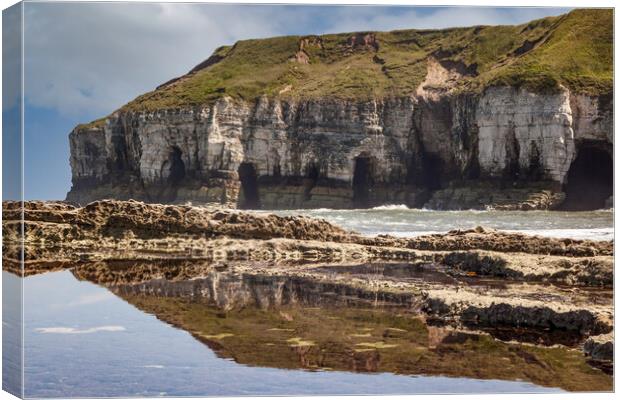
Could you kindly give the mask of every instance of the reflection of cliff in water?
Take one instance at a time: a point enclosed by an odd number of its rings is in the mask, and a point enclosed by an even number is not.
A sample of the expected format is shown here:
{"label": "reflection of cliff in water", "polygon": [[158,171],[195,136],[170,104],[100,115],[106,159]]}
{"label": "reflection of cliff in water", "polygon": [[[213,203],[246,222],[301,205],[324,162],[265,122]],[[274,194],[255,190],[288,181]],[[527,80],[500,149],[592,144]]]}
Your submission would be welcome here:
{"label": "reflection of cliff in water", "polygon": [[236,273],[211,269],[205,270],[192,279],[169,280],[158,276],[158,270],[150,271],[156,279],[148,280],[149,272],[141,271],[137,283],[131,283],[125,269],[113,270],[88,270],[77,268],[74,273],[78,279],[86,279],[105,285],[113,292],[139,309],[190,333],[213,350],[219,357],[232,359],[245,365],[295,369],[385,372],[412,375],[438,375],[484,379],[525,380],[539,385],[559,387],[571,390],[610,390],[611,377],[589,366],[581,352],[562,347],[547,347],[506,343],[479,332],[467,332],[447,326],[432,326],[416,311],[415,296],[393,294],[331,283],[318,282],[304,277]]}
{"label": "reflection of cliff in water", "polygon": [[171,282],[161,279],[133,285],[121,285],[110,288],[120,296],[141,295],[163,297],[184,298],[214,306],[224,311],[249,307],[255,307],[259,309],[271,309],[284,306],[315,307],[330,306],[373,306],[386,305],[411,307],[416,297],[406,293],[401,294],[376,291],[334,283],[320,282],[302,277],[242,274],[211,272],[205,277],[185,281]]}

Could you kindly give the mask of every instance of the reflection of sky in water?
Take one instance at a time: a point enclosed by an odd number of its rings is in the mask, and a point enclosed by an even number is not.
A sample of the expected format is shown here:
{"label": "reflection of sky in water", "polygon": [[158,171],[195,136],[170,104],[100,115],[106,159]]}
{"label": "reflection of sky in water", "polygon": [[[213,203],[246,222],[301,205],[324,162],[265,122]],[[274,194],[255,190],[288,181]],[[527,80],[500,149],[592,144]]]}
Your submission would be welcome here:
{"label": "reflection of sky in water", "polygon": [[[389,374],[359,374],[344,372],[316,372],[244,366],[229,360],[218,358],[208,347],[194,339],[189,333],[172,327],[140,311],[102,288],[90,283],[78,281],[67,271],[28,277],[25,282],[26,396],[44,397],[65,396],[200,395],[364,394],[456,393],[550,391],[524,382],[510,382],[439,377],[414,377]],[[3,272],[4,279],[17,280],[13,276]]]}
{"label": "reflection of sky in water", "polygon": [[21,340],[22,336],[21,328],[22,324],[21,318],[22,314],[21,301],[22,297],[21,284],[21,280],[13,275],[7,273],[3,271],[2,292],[2,345],[3,349],[2,358],[2,389],[17,396],[21,396],[21,373],[22,369],[21,360],[21,351],[10,351],[10,349],[18,349],[22,348],[22,344]]}

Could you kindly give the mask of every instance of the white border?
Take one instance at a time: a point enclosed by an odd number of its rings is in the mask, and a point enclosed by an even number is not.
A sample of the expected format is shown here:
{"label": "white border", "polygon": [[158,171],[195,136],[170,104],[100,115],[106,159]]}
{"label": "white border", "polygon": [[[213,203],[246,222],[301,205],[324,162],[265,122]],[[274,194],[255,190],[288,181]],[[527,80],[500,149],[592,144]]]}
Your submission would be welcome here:
{"label": "white border", "polygon": [[[167,0],[168,3],[225,3],[248,4],[290,4],[339,5],[392,5],[415,6],[467,6],[508,7],[615,7],[615,1],[589,0],[591,1],[573,0],[564,2],[560,1],[538,0],[504,1],[499,4],[497,0],[451,0],[441,3],[430,1],[390,0],[385,1],[353,0],[338,0],[334,1],[324,0],[305,1],[301,0],[269,0],[265,1],[247,0],[226,1],[222,0],[199,1],[193,0]],[[500,395],[493,394],[485,395],[458,395],[460,399],[468,400],[487,399],[516,399],[525,398],[533,400],[540,399],[580,399],[585,398],[597,400],[614,398],[614,394],[588,393],[569,393],[567,394],[522,394]],[[381,399],[391,400],[404,399],[453,399],[455,395],[417,395],[415,396],[381,396]],[[615,162],[620,155],[620,150],[614,145],[614,189],[620,178],[620,163]],[[334,400],[343,398],[343,396],[300,396],[294,398],[308,400]],[[617,83],[615,76],[620,63],[615,55],[617,41],[614,33],[614,94],[617,93]],[[283,397],[228,397],[228,399],[250,400],[267,399],[279,399]],[[19,2],[15,0],[3,1],[2,10]],[[5,392],[0,392],[0,399],[11,399],[16,398]],[[617,309],[618,298],[615,294],[616,280],[614,274],[614,309]],[[22,130],[24,104],[23,91],[24,85],[22,72]],[[619,375],[617,369],[614,378],[615,388],[618,388]],[[369,396],[346,396],[351,399],[369,399]],[[617,115],[618,107],[616,96],[614,96],[614,115]],[[618,22],[618,14],[614,11],[614,29]],[[614,133],[617,131],[618,121],[614,116]],[[620,217],[614,211],[614,227]],[[85,2],[81,0],[62,0],[62,2]],[[23,145],[23,133],[22,136],[22,163],[24,162]],[[108,0],[104,2],[128,2],[120,0]],[[156,2],[145,0],[134,0],[131,2]],[[618,239],[618,233],[614,231],[614,241]],[[43,0],[26,0],[26,2],[40,2]],[[24,187],[23,174],[22,175],[22,196]],[[617,356],[613,363],[617,367]],[[617,354],[617,344],[613,353]],[[2,31],[0,17],[0,36]],[[0,181],[1,179],[1,162],[0,164]],[[0,50],[2,45],[0,39]]]}

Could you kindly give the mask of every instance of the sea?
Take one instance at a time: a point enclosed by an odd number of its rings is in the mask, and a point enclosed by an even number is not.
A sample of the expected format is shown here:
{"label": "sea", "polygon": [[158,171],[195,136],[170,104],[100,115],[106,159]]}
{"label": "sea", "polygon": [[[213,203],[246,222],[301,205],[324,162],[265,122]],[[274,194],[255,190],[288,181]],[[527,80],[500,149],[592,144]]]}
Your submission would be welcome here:
{"label": "sea", "polygon": [[368,209],[307,209],[264,211],[257,211],[264,213],[275,213],[279,215],[303,215],[323,219],[347,229],[367,235],[389,234],[394,236],[407,237],[446,232],[457,229],[468,229],[480,226],[505,231],[550,237],[597,240],[613,240],[613,209],[605,209],[579,212],[569,211],[517,211],[473,210],[443,211],[423,209],[411,209],[404,205],[386,205]]}

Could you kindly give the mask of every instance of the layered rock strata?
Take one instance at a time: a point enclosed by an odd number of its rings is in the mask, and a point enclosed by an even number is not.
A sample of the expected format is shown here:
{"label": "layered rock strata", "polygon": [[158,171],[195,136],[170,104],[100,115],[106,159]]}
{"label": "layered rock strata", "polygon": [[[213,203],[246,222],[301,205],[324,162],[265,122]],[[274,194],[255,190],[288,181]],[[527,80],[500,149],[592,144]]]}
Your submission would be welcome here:
{"label": "layered rock strata", "polygon": [[165,203],[214,203],[245,208],[363,208],[392,202],[414,207],[453,208],[547,209],[561,207],[568,210],[603,208],[612,204],[613,88],[613,12],[608,9],[577,9],[568,13],[511,26],[481,26],[435,30],[407,30],[278,37],[241,41],[217,48],[211,56],[185,74],[135,98],[105,118],[75,128],[70,135],[72,188],[66,199],[83,204],[102,198],[131,199]]}
{"label": "layered rock strata", "polygon": [[[512,87],[491,87],[480,95],[444,95],[437,97],[418,96],[360,101],[331,99],[298,101],[261,97],[254,101],[243,101],[225,97],[208,106],[148,112],[116,112],[101,127],[77,128],[70,135],[73,186],[66,199],[83,204],[101,198],[133,199],[170,203],[215,203],[248,208],[339,208],[366,207],[388,203],[406,204],[413,207],[462,208],[546,209],[559,207],[572,190],[571,183],[587,187],[588,180],[603,181],[604,191],[589,194],[597,198],[578,207],[602,207],[611,194],[612,107],[608,99],[573,94],[566,88],[555,94],[539,94]],[[588,167],[576,161],[580,158],[600,158],[601,168]]]}

